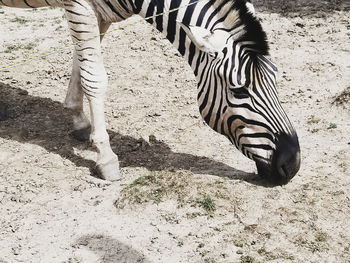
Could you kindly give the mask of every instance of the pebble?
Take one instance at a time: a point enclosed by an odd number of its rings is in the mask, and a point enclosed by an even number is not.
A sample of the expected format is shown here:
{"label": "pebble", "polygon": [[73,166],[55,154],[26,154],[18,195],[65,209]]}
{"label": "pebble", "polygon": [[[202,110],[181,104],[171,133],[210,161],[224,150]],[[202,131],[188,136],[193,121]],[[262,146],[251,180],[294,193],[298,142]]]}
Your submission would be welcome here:
{"label": "pebble", "polygon": [[20,248],[16,247],[14,247],[13,246],[12,251],[14,255],[19,255],[20,251]]}

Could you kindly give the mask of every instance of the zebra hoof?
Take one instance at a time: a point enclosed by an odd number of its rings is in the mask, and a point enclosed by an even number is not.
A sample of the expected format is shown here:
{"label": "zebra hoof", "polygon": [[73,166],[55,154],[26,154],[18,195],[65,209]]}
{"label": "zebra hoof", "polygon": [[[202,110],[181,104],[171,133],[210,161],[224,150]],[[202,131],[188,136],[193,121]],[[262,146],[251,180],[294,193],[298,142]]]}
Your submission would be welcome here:
{"label": "zebra hoof", "polygon": [[71,136],[77,140],[82,142],[89,141],[90,137],[91,129],[90,125],[89,127],[80,129],[79,130],[75,130],[70,133]]}
{"label": "zebra hoof", "polygon": [[9,119],[8,107],[7,105],[0,102],[0,121],[4,121],[8,119]]}
{"label": "zebra hoof", "polygon": [[119,180],[121,179],[119,169],[119,164],[118,159],[114,159],[105,164],[98,164],[95,169],[98,177],[105,180],[110,181],[114,181]]}

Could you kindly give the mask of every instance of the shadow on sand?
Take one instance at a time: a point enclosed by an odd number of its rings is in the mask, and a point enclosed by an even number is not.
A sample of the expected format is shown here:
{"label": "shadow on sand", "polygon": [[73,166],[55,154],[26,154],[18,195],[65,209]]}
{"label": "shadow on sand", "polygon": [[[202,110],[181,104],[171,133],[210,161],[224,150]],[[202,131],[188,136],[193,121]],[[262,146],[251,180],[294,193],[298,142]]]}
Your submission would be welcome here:
{"label": "shadow on sand", "polygon": [[[0,137],[11,140],[39,145],[49,151],[58,154],[74,163],[76,166],[87,167],[93,171],[95,163],[80,156],[74,153],[74,147],[79,148],[85,148],[89,147],[89,143],[82,143],[68,136],[71,131],[69,111],[64,108],[62,104],[51,99],[31,96],[24,90],[18,88],[14,88],[4,83],[0,83],[0,105],[8,105],[9,110],[9,119],[0,122]],[[237,170],[223,163],[205,157],[182,153],[173,152],[168,145],[161,141],[155,140],[150,144],[143,140],[120,134],[113,131],[109,130],[112,148],[119,157],[121,167],[144,167],[151,171],[158,171],[170,168],[188,170],[194,173],[201,174],[209,174],[222,177],[226,177],[235,180],[243,180],[256,185],[270,186],[257,175]]]}
{"label": "shadow on sand", "polygon": [[107,237],[103,235],[84,235],[77,240],[73,246],[79,248],[84,247],[90,250],[98,256],[99,256],[99,262],[108,263],[149,263],[150,261],[146,259],[144,255],[132,248],[116,240],[111,237]]}

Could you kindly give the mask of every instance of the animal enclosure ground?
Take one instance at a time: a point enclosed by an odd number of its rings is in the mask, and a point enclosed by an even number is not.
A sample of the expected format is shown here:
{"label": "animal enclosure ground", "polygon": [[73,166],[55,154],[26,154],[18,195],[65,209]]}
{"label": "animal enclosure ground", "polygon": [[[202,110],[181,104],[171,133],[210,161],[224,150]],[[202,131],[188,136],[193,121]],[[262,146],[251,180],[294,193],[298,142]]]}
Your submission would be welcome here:
{"label": "animal enclosure ground", "polygon": [[[350,262],[350,118],[348,92],[350,81],[350,47],[349,43],[350,11],[325,12],[300,17],[297,12],[286,16],[275,13],[259,13],[270,41],[272,60],[279,66],[278,90],[283,106],[299,134],[302,154],[302,164],[300,172],[287,186],[269,188],[255,173],[254,163],[243,156],[224,138],[203,124],[198,112],[196,101],[196,82],[189,67],[167,41],[146,23],[116,31],[106,36],[103,46],[105,62],[109,77],[109,86],[106,113],[112,148],[119,155],[123,179],[119,182],[107,182],[91,176],[96,154],[88,143],[80,143],[70,137],[70,113],[62,107],[71,69],[71,49],[26,64],[0,73],[0,101],[8,105],[9,119],[0,123],[0,262],[245,262]],[[7,64],[49,49],[61,46],[69,40],[66,24],[59,9],[24,10],[0,8],[0,66]]]}

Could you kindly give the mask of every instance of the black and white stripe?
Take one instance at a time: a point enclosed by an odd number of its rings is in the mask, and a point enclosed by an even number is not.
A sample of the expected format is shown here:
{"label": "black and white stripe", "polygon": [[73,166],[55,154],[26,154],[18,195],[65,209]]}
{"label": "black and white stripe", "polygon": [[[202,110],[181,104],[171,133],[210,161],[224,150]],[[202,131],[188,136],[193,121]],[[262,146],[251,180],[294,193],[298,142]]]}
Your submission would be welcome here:
{"label": "black and white stripe", "polygon": [[249,1],[242,0],[51,0],[0,0],[1,5],[32,8],[50,5],[63,7],[66,11],[69,26],[72,38],[76,42],[75,59],[70,86],[66,101],[72,101],[77,105],[77,115],[82,114],[82,97],[77,103],[71,99],[69,94],[80,94],[79,86],[89,99],[92,112],[92,130],[94,142],[108,142],[107,148],[101,152],[109,156],[109,142],[105,129],[102,103],[107,85],[107,77],[102,63],[100,41],[97,37],[108,29],[110,23],[123,20],[134,14],[140,15],[162,32],[180,53],[187,60],[198,80],[198,98],[199,110],[206,123],[216,131],[224,135],[244,154],[251,159],[272,163],[274,152],[280,152],[282,145],[280,138],[299,149],[296,134],[277,97],[276,84],[276,67],[264,56],[268,54],[266,35],[254,14],[254,9]]}

